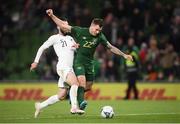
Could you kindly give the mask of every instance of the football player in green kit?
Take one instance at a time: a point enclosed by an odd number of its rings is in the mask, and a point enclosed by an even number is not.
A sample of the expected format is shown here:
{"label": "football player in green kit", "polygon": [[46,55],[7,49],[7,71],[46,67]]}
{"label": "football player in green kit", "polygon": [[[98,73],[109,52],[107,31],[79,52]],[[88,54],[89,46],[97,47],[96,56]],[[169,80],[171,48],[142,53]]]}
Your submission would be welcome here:
{"label": "football player in green kit", "polygon": [[124,53],[117,48],[110,44],[107,40],[103,33],[101,32],[102,28],[103,20],[98,18],[93,19],[89,28],[80,27],[76,26],[71,26],[65,23],[60,19],[53,14],[53,10],[51,9],[46,10],[46,12],[48,15],[63,31],[71,33],[71,34],[76,41],[81,46],[77,49],[77,53],[74,59],[74,70],[79,82],[78,97],[79,106],[82,110],[86,108],[87,103],[84,99],[84,92],[90,90],[92,86],[94,78],[94,72],[93,57],[96,49],[99,44],[102,44],[112,52],[118,55],[122,56],[126,59],[133,61],[132,56]]}

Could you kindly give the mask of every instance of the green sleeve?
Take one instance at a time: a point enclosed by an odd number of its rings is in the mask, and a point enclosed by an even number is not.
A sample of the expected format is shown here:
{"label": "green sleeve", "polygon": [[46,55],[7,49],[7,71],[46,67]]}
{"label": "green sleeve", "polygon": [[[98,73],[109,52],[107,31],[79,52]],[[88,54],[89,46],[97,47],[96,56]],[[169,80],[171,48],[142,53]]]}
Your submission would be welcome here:
{"label": "green sleeve", "polygon": [[76,38],[80,36],[79,35],[81,34],[81,27],[76,26],[72,26],[71,31],[71,35]]}
{"label": "green sleeve", "polygon": [[102,33],[101,32],[100,41],[101,39],[101,44],[106,47],[108,46],[108,41],[104,34]]}

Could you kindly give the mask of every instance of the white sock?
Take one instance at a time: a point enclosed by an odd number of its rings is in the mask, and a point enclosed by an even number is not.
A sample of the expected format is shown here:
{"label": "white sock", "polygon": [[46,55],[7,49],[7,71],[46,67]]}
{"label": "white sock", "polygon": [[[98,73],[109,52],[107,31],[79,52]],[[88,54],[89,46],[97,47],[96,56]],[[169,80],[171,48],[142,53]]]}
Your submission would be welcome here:
{"label": "white sock", "polygon": [[70,94],[71,107],[73,108],[77,108],[77,94],[78,86],[76,85],[72,85],[70,89],[70,93],[69,96]]}
{"label": "white sock", "polygon": [[59,101],[58,95],[54,95],[48,98],[48,99],[41,103],[40,104],[40,109],[42,109],[57,102]]}

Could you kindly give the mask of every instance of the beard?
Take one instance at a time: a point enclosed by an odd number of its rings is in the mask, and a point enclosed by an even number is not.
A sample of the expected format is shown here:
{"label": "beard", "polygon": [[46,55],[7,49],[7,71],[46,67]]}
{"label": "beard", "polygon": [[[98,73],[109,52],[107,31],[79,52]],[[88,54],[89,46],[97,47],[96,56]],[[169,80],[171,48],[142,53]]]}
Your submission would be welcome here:
{"label": "beard", "polygon": [[61,29],[60,30],[63,35],[67,35],[67,32],[66,32]]}

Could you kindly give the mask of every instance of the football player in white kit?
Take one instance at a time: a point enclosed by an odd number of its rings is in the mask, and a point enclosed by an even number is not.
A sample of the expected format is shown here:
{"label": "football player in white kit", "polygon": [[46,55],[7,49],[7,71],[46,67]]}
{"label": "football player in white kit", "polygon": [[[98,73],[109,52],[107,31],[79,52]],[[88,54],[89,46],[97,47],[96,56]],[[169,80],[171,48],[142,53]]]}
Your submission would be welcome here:
{"label": "football player in white kit", "polygon": [[[78,46],[71,36],[64,34],[58,27],[59,33],[50,37],[49,38],[47,41],[45,41],[43,45],[39,48],[34,61],[31,65],[30,71],[31,70],[35,69],[38,65],[40,57],[45,49],[50,48],[48,47],[53,46],[54,49],[56,54],[58,57],[57,69],[57,73],[60,77],[58,83],[59,90],[57,94],[50,97],[46,100],[40,103],[41,102],[36,102],[35,104],[35,108],[36,110],[34,115],[35,119],[40,113],[42,109],[59,101],[60,100],[64,99],[65,95],[66,96],[68,88],[65,84],[64,82],[66,82],[71,86],[70,89],[69,94],[71,103],[71,107],[70,111],[72,114],[79,113],[77,114],[82,114],[85,112],[84,111],[79,109],[77,101],[77,97],[78,81],[73,70],[73,66],[74,52],[77,47],[78,49]],[[67,21],[64,22],[67,23]]]}

